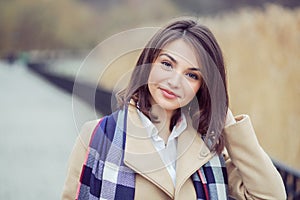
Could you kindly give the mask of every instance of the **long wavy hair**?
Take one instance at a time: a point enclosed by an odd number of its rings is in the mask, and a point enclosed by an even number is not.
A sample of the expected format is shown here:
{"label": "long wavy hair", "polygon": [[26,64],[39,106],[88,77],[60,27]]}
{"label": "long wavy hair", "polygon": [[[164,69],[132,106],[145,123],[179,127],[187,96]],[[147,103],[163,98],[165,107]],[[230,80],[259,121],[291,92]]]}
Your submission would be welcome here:
{"label": "long wavy hair", "polygon": [[[202,135],[207,146],[212,150],[220,154],[224,147],[224,141],[223,132],[228,105],[228,98],[226,80],[226,74],[222,52],[212,32],[206,27],[196,22],[196,20],[190,19],[182,19],[171,22],[157,32],[150,40],[142,51],[140,55],[133,71],[131,77],[128,87],[123,91],[119,93],[119,98],[121,105],[125,106],[129,104],[130,100],[134,101],[140,111],[151,119],[151,102],[150,104],[151,95],[148,88],[147,82],[151,70],[152,64],[158,56],[161,50],[168,44],[176,40],[181,39],[191,45],[197,57],[201,67],[202,83],[194,98],[184,109],[188,109],[194,127],[198,133]],[[181,115],[181,109],[177,109],[174,113],[171,119],[170,130],[171,130]]]}

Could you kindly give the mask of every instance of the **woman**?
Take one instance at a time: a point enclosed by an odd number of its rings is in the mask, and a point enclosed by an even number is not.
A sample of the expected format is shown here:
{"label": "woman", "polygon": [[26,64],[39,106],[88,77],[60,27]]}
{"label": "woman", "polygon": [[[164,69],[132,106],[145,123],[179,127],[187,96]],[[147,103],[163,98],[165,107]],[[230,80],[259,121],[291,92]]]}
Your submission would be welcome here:
{"label": "woman", "polygon": [[84,125],[71,155],[69,169],[62,197],[64,199],[220,199],[226,199],[230,197],[236,199],[285,199],[286,195],[281,177],[273,165],[270,159],[259,145],[248,115],[241,115],[234,118],[228,106],[228,99],[225,68],[221,50],[212,33],[205,27],[190,19],[172,22],[157,32],[143,50],[134,69],[130,82],[126,90],[120,94],[121,107],[118,111],[97,121],[89,122]]}

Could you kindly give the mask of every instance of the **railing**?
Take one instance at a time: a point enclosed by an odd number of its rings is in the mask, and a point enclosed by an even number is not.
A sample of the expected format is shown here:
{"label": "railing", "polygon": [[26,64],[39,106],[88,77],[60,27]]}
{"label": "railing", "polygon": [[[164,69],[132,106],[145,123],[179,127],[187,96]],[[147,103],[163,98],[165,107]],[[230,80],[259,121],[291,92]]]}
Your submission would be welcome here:
{"label": "railing", "polygon": [[275,166],[281,175],[284,182],[285,187],[288,199],[289,200],[300,200],[300,172],[285,165],[277,161],[273,160],[273,162]]}
{"label": "railing", "polygon": [[[51,72],[47,70],[47,68],[46,64],[42,63],[28,63],[27,65],[29,69],[36,73],[42,77],[47,80],[52,84],[69,93],[76,96],[90,106],[93,107],[103,115],[107,115],[111,113],[112,109],[111,104],[111,100],[116,101],[116,100],[109,90],[107,91],[99,87],[96,89],[88,84],[86,83],[76,83],[76,91],[73,91],[74,81],[74,79],[67,77],[60,76]],[[90,96],[93,95],[95,96]]]}
{"label": "railing", "polygon": [[[300,200],[300,172],[285,165],[280,162],[273,159],[273,163],[281,175],[284,182],[288,200]],[[50,73],[43,69],[42,70],[43,66],[38,66],[34,64],[29,64],[28,67],[35,72],[42,76],[53,84],[61,88],[70,93],[72,93],[73,89],[74,80],[65,77],[61,77]],[[111,113],[110,106],[110,99],[112,96],[110,92],[103,90],[98,88],[95,92],[95,105],[90,105],[95,107],[95,108],[105,115]],[[92,90],[93,88],[85,84],[80,84],[81,90],[86,91]],[[76,94],[79,98],[90,103],[84,95]]]}

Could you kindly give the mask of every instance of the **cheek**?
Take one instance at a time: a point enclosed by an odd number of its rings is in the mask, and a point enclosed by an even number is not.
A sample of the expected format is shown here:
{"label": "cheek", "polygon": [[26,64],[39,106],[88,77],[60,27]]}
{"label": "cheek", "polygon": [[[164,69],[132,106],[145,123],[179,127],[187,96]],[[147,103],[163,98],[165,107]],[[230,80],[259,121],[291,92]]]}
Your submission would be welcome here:
{"label": "cheek", "polygon": [[195,95],[197,93],[200,88],[201,84],[202,83],[197,83],[199,84],[196,84],[192,86],[193,92]]}
{"label": "cheek", "polygon": [[200,88],[201,84],[201,81],[197,82],[187,82],[186,81],[185,88],[186,95],[193,96],[197,93]]}
{"label": "cheek", "polygon": [[152,68],[149,75],[148,80],[148,84],[155,84],[160,82],[164,80],[165,78],[166,80],[165,73],[162,73],[162,70],[159,70],[161,69],[157,66],[152,66]]}
{"label": "cheek", "polygon": [[188,86],[190,87],[186,89],[186,97],[189,99],[193,98],[196,94],[199,88],[195,86]]}

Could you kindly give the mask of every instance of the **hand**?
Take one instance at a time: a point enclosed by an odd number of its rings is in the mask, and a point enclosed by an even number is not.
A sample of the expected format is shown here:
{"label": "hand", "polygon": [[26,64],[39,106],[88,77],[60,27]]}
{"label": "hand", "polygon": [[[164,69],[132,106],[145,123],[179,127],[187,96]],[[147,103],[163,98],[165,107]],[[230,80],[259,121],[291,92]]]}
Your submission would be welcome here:
{"label": "hand", "polygon": [[226,116],[225,127],[232,125],[236,123],[236,121],[230,109],[228,107],[227,115]]}

